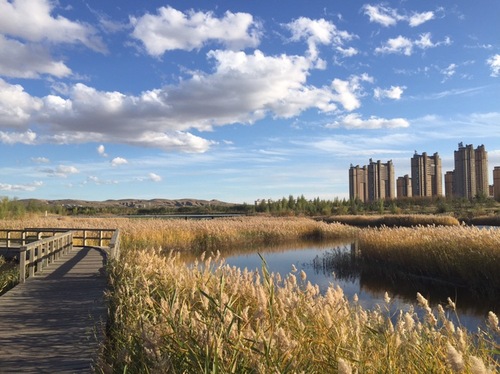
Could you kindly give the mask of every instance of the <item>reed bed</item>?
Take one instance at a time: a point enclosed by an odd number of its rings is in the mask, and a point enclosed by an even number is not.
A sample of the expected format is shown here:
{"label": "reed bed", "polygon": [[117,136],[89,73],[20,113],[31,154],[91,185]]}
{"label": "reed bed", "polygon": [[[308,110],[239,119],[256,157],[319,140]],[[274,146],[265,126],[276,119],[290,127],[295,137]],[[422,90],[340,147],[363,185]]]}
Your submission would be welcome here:
{"label": "reed bed", "polygon": [[343,215],[320,218],[326,222],[335,222],[362,227],[378,227],[382,226],[399,227],[409,227],[421,225],[425,226],[429,225],[444,226],[455,226],[460,225],[460,222],[454,217],[447,215],[435,215],[415,214],[411,215],[398,214],[394,215]]}
{"label": "reed bed", "polygon": [[373,265],[383,266],[388,273],[393,269],[415,275],[438,278],[474,289],[484,295],[498,298],[500,294],[500,230],[463,226],[438,227],[390,228],[386,227],[365,229],[361,230],[358,238],[361,251],[361,259]]}
{"label": "reed bed", "polygon": [[[262,273],[230,267],[215,258],[200,257],[199,262],[187,267],[178,254],[165,256],[160,249],[126,250],[121,263],[111,267],[110,318],[109,343],[103,350],[98,368],[101,372],[156,373],[197,373],[201,372],[228,373],[370,373],[375,372],[405,373],[428,372],[451,373],[492,373],[500,369],[499,348],[495,341],[500,335],[497,315],[489,313],[488,329],[473,335],[450,321],[449,315],[454,309],[454,303],[432,310],[422,296],[418,295],[419,308],[394,315],[389,314],[390,296],[386,295],[386,303],[373,310],[364,310],[355,300],[348,300],[339,287],[330,287],[323,296],[317,287],[308,282],[304,273],[291,273],[285,277],[267,272],[264,261]],[[417,310],[423,310],[425,317],[417,318]]]}
{"label": "reed bed", "polygon": [[7,228],[42,227],[53,228],[120,228],[122,232],[122,245],[126,247],[137,247],[141,248],[154,247],[161,247],[168,251],[172,250],[196,252],[226,250],[239,246],[258,246],[291,242],[301,240],[324,240],[353,238],[360,229],[341,224],[329,224],[306,218],[299,218],[251,217],[202,220],[115,218],[72,218],[66,217],[61,219],[43,218],[28,220],[8,220],[0,221],[0,229]]}
{"label": "reed bed", "polygon": [[167,250],[186,251],[199,253],[206,252],[227,251],[239,246],[258,246],[291,242],[302,240],[317,240],[353,238],[360,229],[340,224],[329,224],[305,218],[246,217],[242,218],[216,219],[212,220],[179,220],[149,219],[129,220],[125,228],[126,233],[123,238],[123,245],[130,247],[161,247]]}

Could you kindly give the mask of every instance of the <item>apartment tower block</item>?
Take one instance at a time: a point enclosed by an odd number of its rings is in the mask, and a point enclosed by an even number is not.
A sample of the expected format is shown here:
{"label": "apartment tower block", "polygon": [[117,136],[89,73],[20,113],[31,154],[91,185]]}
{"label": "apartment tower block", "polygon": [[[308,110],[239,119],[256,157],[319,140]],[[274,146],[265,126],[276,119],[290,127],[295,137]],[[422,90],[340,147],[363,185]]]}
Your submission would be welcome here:
{"label": "apartment tower block", "polygon": [[488,163],[486,151],[484,145],[478,146],[475,150],[472,144],[464,146],[463,143],[459,143],[458,150],[454,152],[454,162],[455,168],[452,174],[452,183],[451,188],[452,196],[470,199],[474,198],[477,194],[484,194],[489,195]]}
{"label": "apartment tower block", "polygon": [[364,202],[368,202],[386,199],[391,199],[395,198],[394,183],[395,185],[394,172],[394,167],[391,160],[386,163],[382,163],[380,160],[375,162],[370,158],[370,164],[362,167],[356,166],[351,166],[349,170],[349,181],[350,199],[358,199]]}
{"label": "apartment tower block", "polygon": [[443,196],[442,171],[442,166],[441,159],[436,151],[431,157],[425,152],[420,155],[415,152],[415,153],[411,160],[411,172],[412,196],[419,196],[424,197],[439,196]]}

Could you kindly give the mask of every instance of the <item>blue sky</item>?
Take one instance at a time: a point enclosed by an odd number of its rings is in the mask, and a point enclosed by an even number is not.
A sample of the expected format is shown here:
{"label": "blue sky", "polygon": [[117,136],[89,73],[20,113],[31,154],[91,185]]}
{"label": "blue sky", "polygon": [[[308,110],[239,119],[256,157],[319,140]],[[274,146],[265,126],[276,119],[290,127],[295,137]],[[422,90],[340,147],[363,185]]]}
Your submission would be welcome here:
{"label": "blue sky", "polygon": [[21,198],[102,200],[128,198],[194,198],[253,203],[255,199],[303,195],[307,198],[348,198],[348,170],[351,164],[366,165],[370,160],[393,160],[397,177],[410,173],[410,159],[415,151],[441,154],[444,172],[453,169],[453,153],[459,142],[487,147],[490,169],[500,164],[500,1],[492,0],[476,2],[420,1],[363,2],[345,1],[158,1],[0,0],[0,197]]}

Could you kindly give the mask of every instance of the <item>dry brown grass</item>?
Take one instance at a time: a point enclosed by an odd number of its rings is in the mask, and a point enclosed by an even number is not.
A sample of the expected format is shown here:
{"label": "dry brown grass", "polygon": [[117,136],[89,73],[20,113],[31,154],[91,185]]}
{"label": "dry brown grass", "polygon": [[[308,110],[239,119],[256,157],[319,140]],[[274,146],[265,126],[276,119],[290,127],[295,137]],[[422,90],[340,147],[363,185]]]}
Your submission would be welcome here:
{"label": "dry brown grass", "polygon": [[482,229],[465,226],[441,227],[432,226],[428,227],[419,226],[412,228],[391,228],[385,227],[360,230],[359,239],[362,259],[371,264],[387,267],[392,267],[411,274],[435,277],[465,285],[485,294],[492,293],[497,297],[500,293],[500,230],[492,229]]}
{"label": "dry brown grass", "polygon": [[466,372],[474,372],[474,365],[484,366],[493,372],[500,367],[494,352],[500,329],[495,315],[491,313],[489,328],[475,337],[449,320],[448,314],[453,312],[453,304],[432,310],[425,299],[419,295],[418,300],[425,316],[419,320],[415,311],[401,312],[394,317],[389,314],[389,295],[385,304],[373,310],[365,310],[354,300],[348,301],[340,288],[331,286],[324,295],[320,294],[317,286],[310,284],[303,273],[297,274],[291,273],[285,278],[267,272],[264,264],[262,276],[258,273],[227,266],[213,258],[201,258],[199,263],[188,267],[175,255],[165,256],[159,251],[148,248],[127,251],[122,262],[112,268],[111,314],[112,318],[111,343],[103,353],[100,369],[104,372],[120,372],[189,373],[193,372],[248,373],[302,373],[356,373],[418,373],[422,372],[451,373],[456,362],[460,362]]}
{"label": "dry brown grass", "polygon": [[396,215],[352,215],[332,216],[322,219],[328,222],[336,222],[355,226],[366,227],[394,226],[401,227],[409,227],[421,225],[425,226],[430,225],[455,226],[460,225],[460,222],[454,217],[446,215],[419,215],[415,214],[409,215],[400,214]]}

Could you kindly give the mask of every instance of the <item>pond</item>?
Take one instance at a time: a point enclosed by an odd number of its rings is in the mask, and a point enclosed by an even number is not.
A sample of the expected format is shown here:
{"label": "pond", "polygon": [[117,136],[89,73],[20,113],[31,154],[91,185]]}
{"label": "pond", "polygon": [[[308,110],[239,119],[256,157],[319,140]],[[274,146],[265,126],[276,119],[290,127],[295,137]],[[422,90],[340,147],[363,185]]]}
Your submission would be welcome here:
{"label": "pond", "polygon": [[498,300],[492,301],[483,300],[473,292],[449,283],[426,279],[414,279],[410,277],[402,278],[393,274],[389,274],[381,269],[375,269],[361,265],[356,254],[360,250],[355,243],[327,242],[329,243],[298,243],[286,246],[261,248],[257,249],[243,249],[237,253],[226,254],[225,261],[228,265],[251,270],[260,270],[262,266],[262,261],[259,254],[265,259],[269,271],[285,276],[292,272],[292,264],[299,272],[303,270],[307,275],[307,280],[313,284],[317,284],[323,294],[330,284],[340,286],[349,300],[353,300],[354,294],[358,296],[358,304],[367,309],[371,309],[378,305],[385,307],[384,296],[387,291],[390,298],[390,313],[393,314],[400,310],[408,311],[412,305],[419,315],[421,310],[416,304],[416,295],[418,291],[430,301],[433,308],[439,303],[446,307],[448,296],[456,303],[457,309],[456,315],[450,311],[449,318],[465,327],[470,331],[476,331],[478,327],[483,327],[489,311],[499,314],[500,304]]}

